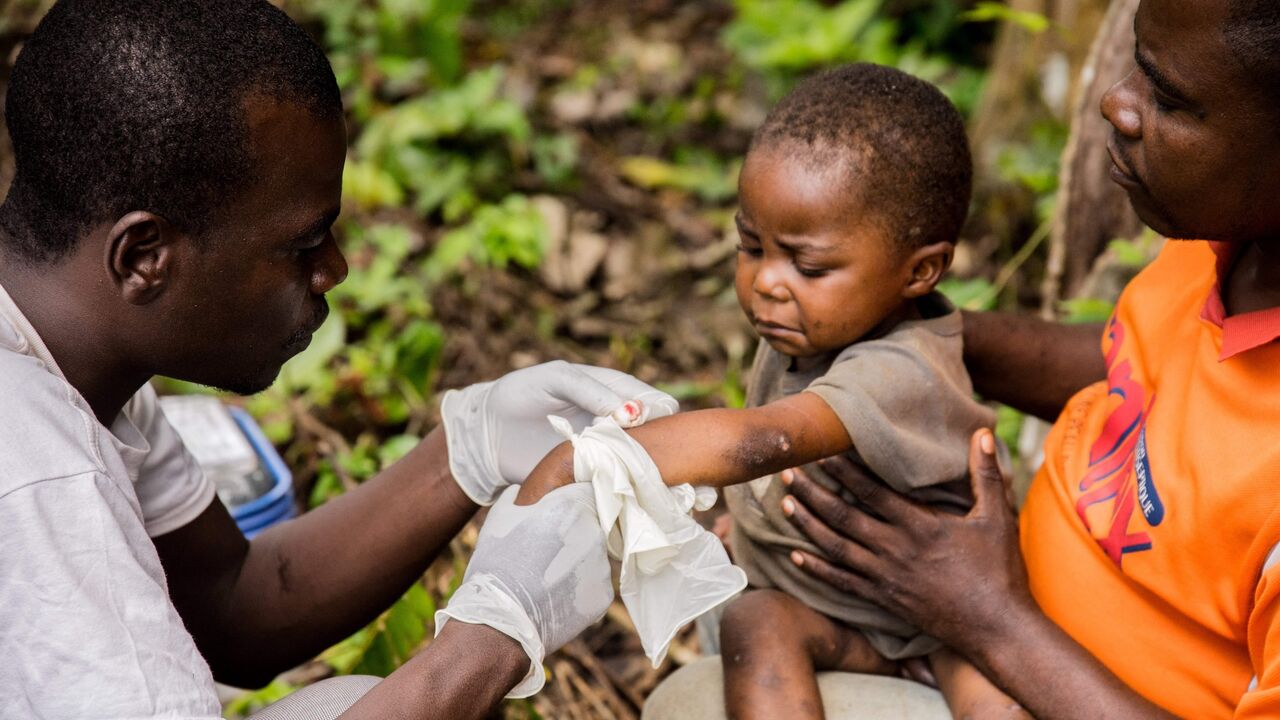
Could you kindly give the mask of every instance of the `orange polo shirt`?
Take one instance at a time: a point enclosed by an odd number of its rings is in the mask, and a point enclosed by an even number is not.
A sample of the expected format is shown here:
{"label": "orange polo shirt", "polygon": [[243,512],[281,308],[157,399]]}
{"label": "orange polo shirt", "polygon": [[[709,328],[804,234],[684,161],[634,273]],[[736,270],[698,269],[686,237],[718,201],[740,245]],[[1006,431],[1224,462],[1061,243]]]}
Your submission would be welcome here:
{"label": "orange polo shirt", "polygon": [[1048,615],[1133,689],[1175,714],[1189,718],[1280,718],[1280,423],[1280,309],[1225,318],[1217,278],[1231,263],[1230,245],[1171,240],[1153,264],[1127,287],[1102,338],[1109,379],[1082,390],[1067,405],[1046,441],[1045,464],[1034,481],[1022,516],[1022,545],[1035,598]]}

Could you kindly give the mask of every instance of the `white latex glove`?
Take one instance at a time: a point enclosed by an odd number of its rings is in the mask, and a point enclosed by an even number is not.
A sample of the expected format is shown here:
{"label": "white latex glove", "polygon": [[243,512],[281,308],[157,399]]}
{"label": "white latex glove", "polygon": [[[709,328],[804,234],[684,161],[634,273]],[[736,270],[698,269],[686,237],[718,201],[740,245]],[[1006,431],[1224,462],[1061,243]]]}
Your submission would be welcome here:
{"label": "white latex glove", "polygon": [[575,483],[593,486],[600,529],[607,537],[608,554],[621,562],[620,595],[633,620],[643,648],[655,669],[660,665],[675,634],[684,625],[740,593],[748,583],[744,570],[732,564],[720,540],[689,516],[692,509],[707,510],[716,502],[716,491],[711,488],[696,488],[687,484],[668,488],[645,448],[610,419],[600,419],[580,434],[574,434],[561,418],[552,417],[552,424],[573,443]]}
{"label": "white latex glove", "polygon": [[613,415],[624,428],[638,426],[647,420],[672,414],[679,409],[676,399],[622,372],[601,368],[555,361],[509,373],[500,379],[446,392],[441,407],[452,474],[466,495],[479,505],[490,505],[506,486],[521,483],[543,457],[564,440],[547,422],[549,414],[566,418],[577,432],[587,427],[596,417]]}
{"label": "white latex glove", "polygon": [[515,506],[516,487],[509,488],[494,505],[483,526],[463,582],[446,607],[435,614],[436,635],[451,618],[466,623],[487,625],[517,640],[531,658],[530,672],[507,697],[528,697],[540,691],[545,681],[542,660],[602,617],[614,598],[610,569],[591,485],[577,483],[551,491],[534,505]]}

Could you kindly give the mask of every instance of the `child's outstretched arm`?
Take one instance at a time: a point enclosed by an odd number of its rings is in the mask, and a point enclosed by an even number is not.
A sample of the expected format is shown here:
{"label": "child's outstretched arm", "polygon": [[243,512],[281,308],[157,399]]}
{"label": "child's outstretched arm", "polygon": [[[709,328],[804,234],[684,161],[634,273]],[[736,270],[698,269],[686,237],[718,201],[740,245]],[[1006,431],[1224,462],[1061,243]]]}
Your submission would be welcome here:
{"label": "child's outstretched arm", "polygon": [[[814,393],[802,392],[759,407],[739,410],[717,409],[688,412],[656,420],[627,432],[648,452],[668,486],[688,484],[722,487],[748,481],[761,476],[814,461],[849,450],[852,442],[843,424],[823,399]],[[535,502],[552,489],[573,482],[573,447],[568,441],[553,449],[533,471],[518,493],[517,505]]]}

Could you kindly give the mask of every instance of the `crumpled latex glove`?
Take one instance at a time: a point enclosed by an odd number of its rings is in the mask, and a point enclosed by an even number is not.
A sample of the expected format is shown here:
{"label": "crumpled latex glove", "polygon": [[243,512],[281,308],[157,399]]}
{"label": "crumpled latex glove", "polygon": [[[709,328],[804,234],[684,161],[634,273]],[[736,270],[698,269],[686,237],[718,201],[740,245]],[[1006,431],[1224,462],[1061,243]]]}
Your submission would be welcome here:
{"label": "crumpled latex glove", "polygon": [[530,658],[530,672],[506,697],[520,698],[539,693],[545,681],[542,659],[570,641],[603,616],[614,598],[610,567],[590,485],[574,484],[551,491],[537,503],[521,507],[513,504],[519,488],[511,487],[496,501],[482,528],[462,584],[452,596],[447,607],[435,613],[436,635],[449,620],[488,625],[518,641]]}
{"label": "crumpled latex glove", "polygon": [[447,392],[442,399],[441,411],[445,428],[452,475],[469,498],[481,505],[490,505],[506,486],[522,483],[540,460],[563,440],[546,421],[548,414],[566,418],[575,429],[584,429],[596,416],[614,416],[624,427],[634,427],[650,419],[669,415],[679,410],[676,399],[622,372],[601,368],[555,361],[509,373],[500,379]]}
{"label": "crumpled latex glove", "polygon": [[690,517],[691,510],[708,510],[716,501],[716,490],[683,485],[668,488],[646,450],[610,418],[602,418],[578,435],[563,418],[550,417],[558,432],[573,443],[575,485],[590,483],[593,489],[600,527],[607,536],[608,555],[621,561],[620,595],[631,616],[645,652],[656,669],[662,661],[673,637],[682,626],[738,594],[748,584],[744,570],[732,564],[720,540]]}

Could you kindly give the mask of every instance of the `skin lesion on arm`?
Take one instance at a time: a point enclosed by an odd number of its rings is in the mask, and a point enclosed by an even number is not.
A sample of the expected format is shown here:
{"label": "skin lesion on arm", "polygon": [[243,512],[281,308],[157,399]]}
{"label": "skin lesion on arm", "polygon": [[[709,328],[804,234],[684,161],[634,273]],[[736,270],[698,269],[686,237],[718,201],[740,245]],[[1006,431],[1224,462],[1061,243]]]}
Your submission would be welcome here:
{"label": "skin lesion on arm", "polygon": [[[648,452],[668,487],[689,483],[722,488],[850,450],[853,443],[840,419],[821,398],[812,393],[802,392],[760,407],[740,410],[720,409],[696,411],[659,419],[627,432]],[[574,481],[573,446],[567,442],[556,448],[543,459],[521,487],[516,502],[521,505],[533,503],[552,490]]]}

